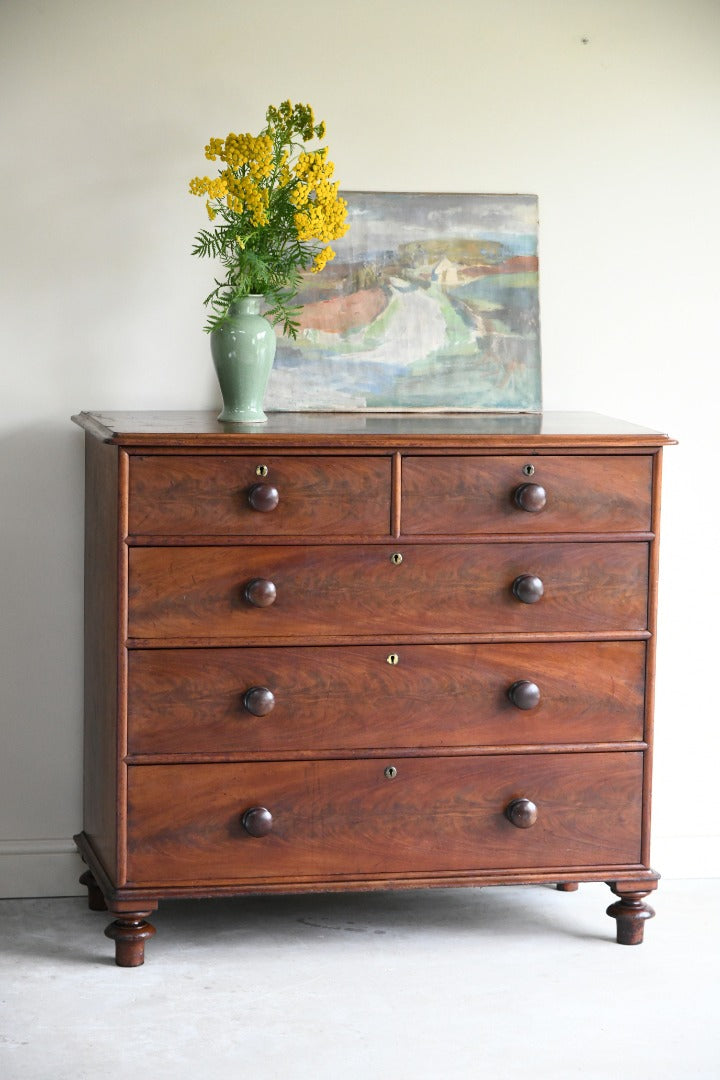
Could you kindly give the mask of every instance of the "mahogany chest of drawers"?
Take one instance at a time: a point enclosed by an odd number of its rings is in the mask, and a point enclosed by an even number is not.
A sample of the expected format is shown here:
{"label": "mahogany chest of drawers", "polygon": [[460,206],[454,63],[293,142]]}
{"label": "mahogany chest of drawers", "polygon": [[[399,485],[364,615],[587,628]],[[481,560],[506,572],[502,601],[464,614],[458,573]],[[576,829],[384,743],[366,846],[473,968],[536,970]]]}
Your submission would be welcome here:
{"label": "mahogany chest of drawers", "polygon": [[651,910],[643,901],[659,877],[649,866],[652,694],[661,453],[668,437],[593,414],[405,416],[274,414],[264,426],[221,426],[207,413],[81,414],[74,419],[86,430],[85,828],[76,839],[85,863],[90,907],[110,910],[118,965],[138,966],[153,928],[146,920],[162,898],[288,892],[553,882],[569,892],[581,881],[607,881],[619,899],[609,907],[620,943],[638,944]]}

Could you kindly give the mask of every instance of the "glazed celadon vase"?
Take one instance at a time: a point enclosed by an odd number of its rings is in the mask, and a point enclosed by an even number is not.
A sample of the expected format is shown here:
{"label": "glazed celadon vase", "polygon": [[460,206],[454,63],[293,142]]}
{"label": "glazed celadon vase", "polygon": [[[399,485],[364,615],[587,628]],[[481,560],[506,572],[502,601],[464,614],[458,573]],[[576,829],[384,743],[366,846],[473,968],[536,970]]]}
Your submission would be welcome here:
{"label": "glazed celadon vase", "polygon": [[227,318],[211,332],[211,352],[223,399],[223,409],[218,415],[218,420],[233,423],[262,423],[268,420],[263,408],[263,401],[276,350],[276,337],[272,324],[259,312],[263,296],[249,295],[230,304]]}

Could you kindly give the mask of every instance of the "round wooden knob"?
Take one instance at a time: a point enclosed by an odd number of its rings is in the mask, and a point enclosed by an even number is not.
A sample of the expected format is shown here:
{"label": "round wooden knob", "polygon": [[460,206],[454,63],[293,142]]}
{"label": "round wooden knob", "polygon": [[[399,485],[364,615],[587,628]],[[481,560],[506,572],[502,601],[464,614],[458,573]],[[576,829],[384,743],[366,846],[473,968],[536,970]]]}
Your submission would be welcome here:
{"label": "round wooden knob", "polygon": [[518,680],[511,685],[508,690],[508,696],[513,705],[522,710],[529,710],[534,708],[539,704],[540,698],[540,691],[538,686],[534,682],[527,680]]}
{"label": "round wooden knob", "polygon": [[523,483],[516,488],[514,492],[514,500],[515,504],[518,508],[528,512],[535,513],[542,511],[546,507],[547,497],[546,492],[543,486],[537,483]]}
{"label": "round wooden knob", "polygon": [[515,597],[522,602],[528,604],[532,604],[538,602],[542,597],[544,593],[544,588],[542,580],[537,576],[529,574],[524,574],[517,577],[513,583],[512,587],[512,591]]}
{"label": "round wooden knob", "polygon": [[264,716],[270,713],[275,705],[275,697],[273,693],[269,688],[258,686],[253,686],[247,690],[243,698],[243,703],[246,710],[256,716]]}
{"label": "round wooden knob", "polygon": [[510,822],[516,827],[525,829],[534,826],[537,820],[537,807],[532,801],[526,798],[517,798],[510,802],[505,811],[505,815]]}
{"label": "round wooden knob", "polygon": [[279,501],[279,494],[278,490],[274,485],[267,483],[256,483],[249,489],[247,497],[249,504],[254,510],[265,513],[271,512],[277,508]]}
{"label": "round wooden knob", "polygon": [[245,587],[244,594],[249,603],[256,607],[263,608],[271,606],[276,600],[277,592],[275,584],[271,581],[266,579],[257,578],[250,581]]}
{"label": "round wooden knob", "polygon": [[242,825],[249,835],[256,837],[262,837],[266,835],[272,830],[273,822],[272,815],[269,810],[261,806],[257,806],[247,809],[242,816]]}

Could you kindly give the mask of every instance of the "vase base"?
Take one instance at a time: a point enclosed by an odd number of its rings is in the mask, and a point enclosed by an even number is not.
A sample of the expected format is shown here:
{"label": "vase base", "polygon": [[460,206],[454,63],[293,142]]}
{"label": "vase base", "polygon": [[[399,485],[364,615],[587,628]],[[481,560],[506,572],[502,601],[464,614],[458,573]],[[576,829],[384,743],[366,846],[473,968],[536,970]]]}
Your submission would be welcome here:
{"label": "vase base", "polygon": [[267,416],[262,410],[243,410],[231,411],[223,409],[217,417],[218,421],[226,423],[239,424],[258,424],[267,422]]}

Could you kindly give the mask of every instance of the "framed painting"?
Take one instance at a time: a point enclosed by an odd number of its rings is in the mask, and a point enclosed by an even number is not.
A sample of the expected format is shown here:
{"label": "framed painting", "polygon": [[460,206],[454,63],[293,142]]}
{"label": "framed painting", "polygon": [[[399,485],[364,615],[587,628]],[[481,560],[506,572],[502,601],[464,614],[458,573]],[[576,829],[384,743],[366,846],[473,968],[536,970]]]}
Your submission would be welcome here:
{"label": "framed painting", "polygon": [[348,203],[349,232],[333,245],[337,257],[319,274],[306,273],[299,301],[303,306],[297,340],[280,337],[266,404],[276,410],[355,411],[539,412],[541,408],[541,366],[538,283],[538,201],[534,195],[521,195],[342,192]]}

